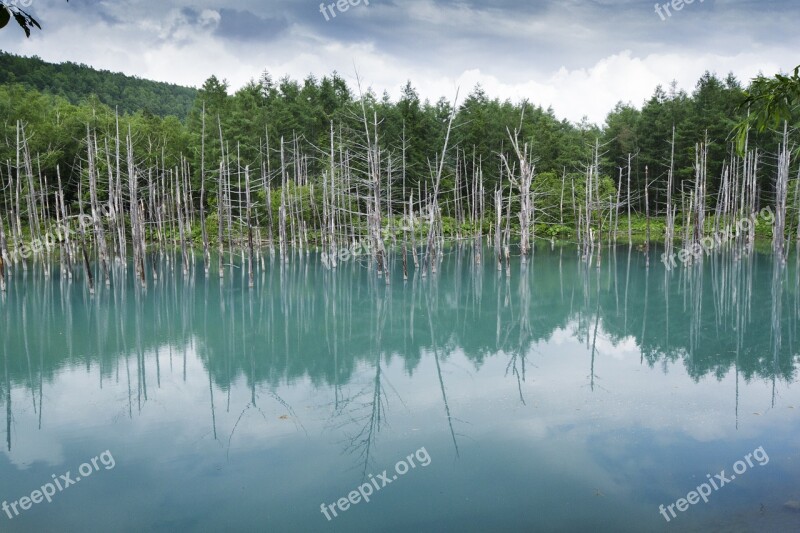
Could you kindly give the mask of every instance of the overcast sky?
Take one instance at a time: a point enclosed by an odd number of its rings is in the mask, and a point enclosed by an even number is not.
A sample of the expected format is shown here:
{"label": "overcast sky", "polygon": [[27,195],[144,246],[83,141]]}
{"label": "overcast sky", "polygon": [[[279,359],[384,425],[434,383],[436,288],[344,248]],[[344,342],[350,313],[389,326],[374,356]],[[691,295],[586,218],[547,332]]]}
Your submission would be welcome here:
{"label": "overcast sky", "polygon": [[409,79],[424,99],[452,98],[460,85],[462,98],[479,82],[491,97],[526,99],[546,107],[552,105],[558,116],[577,122],[584,116],[599,124],[618,100],[641,105],[658,84],[668,85],[672,79],[689,92],[705,69],[723,76],[731,72],[744,81],[761,72],[789,71],[800,63],[800,4],[795,0],[697,0],[679,10],[655,12],[654,0],[548,0],[520,2],[512,0],[368,0],[346,10],[321,13],[319,0],[172,0],[17,0],[32,3],[29,10],[45,28],[28,38],[13,23],[0,32],[0,49],[23,55],[36,55],[51,62],[72,61],[147,78],[197,87],[212,74],[228,80],[233,91],[266,69],[277,79],[287,74],[300,80],[310,74],[321,76],[336,70],[354,86],[356,68],[364,84],[380,94],[385,90],[396,100],[401,86]]}

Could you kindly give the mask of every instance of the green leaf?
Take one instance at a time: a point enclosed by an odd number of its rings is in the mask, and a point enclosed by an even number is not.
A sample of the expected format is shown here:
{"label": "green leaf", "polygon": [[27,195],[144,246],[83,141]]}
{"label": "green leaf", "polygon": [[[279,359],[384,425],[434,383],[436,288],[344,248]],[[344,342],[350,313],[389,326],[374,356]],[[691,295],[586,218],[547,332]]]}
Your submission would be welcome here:
{"label": "green leaf", "polygon": [[0,29],[6,26],[10,20],[10,14],[7,9],[3,6],[0,6]]}

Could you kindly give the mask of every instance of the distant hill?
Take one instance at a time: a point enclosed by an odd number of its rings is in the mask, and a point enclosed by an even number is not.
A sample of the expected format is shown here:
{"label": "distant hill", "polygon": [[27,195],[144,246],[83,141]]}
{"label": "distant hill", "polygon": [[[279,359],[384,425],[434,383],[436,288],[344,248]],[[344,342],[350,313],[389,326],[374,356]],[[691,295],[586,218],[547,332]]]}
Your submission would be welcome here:
{"label": "distant hill", "polygon": [[183,119],[187,116],[197,93],[196,89],[177,85],[147,80],[119,73],[95,69],[85,65],[68,62],[59,64],[48,63],[37,57],[22,57],[0,51],[0,84],[18,83],[40,91],[64,97],[72,103],[77,104],[93,94],[110,107],[116,107],[122,112],[134,113],[141,110],[160,116],[172,115]]}

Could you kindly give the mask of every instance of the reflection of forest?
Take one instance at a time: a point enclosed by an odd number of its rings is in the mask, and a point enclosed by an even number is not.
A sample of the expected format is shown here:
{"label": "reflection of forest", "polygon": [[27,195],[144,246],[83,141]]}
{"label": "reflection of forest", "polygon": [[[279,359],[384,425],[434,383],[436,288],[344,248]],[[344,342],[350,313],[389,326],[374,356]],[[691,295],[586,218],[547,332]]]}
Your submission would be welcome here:
{"label": "reflection of forest", "polygon": [[486,263],[476,269],[468,250],[450,249],[436,277],[404,283],[399,275],[388,286],[363,264],[352,262],[335,271],[327,271],[313,254],[280,267],[277,260],[251,292],[240,279],[206,280],[200,264],[193,278],[186,281],[178,270],[143,292],[129,279],[126,287],[103,288],[91,299],[80,286],[42,276],[40,271],[10,285],[2,308],[3,402],[12,384],[35,391],[61,368],[98,366],[108,378],[130,359],[140,371],[157,356],[157,366],[167,358],[184,358],[190,346],[200,355],[214,382],[224,390],[240,374],[251,383],[278,384],[307,376],[314,382],[341,386],[350,380],[358,363],[380,368],[379,362],[401,357],[408,372],[413,372],[425,351],[445,360],[456,349],[463,350],[476,366],[501,351],[511,355],[509,374],[524,375],[525,359],[533,343],[547,341],[556,329],[565,329],[592,350],[598,330],[614,343],[632,336],[649,366],[680,361],[696,381],[710,372],[720,377],[734,367],[745,380],[755,377],[791,380],[795,372],[798,305],[797,265],[774,269],[771,257],[758,255],[738,259],[721,255],[691,269],[677,269],[668,275],[656,260],[646,270],[642,252],[624,247],[604,253],[600,269],[580,261],[573,248],[539,249],[525,272],[516,262],[510,279]]}

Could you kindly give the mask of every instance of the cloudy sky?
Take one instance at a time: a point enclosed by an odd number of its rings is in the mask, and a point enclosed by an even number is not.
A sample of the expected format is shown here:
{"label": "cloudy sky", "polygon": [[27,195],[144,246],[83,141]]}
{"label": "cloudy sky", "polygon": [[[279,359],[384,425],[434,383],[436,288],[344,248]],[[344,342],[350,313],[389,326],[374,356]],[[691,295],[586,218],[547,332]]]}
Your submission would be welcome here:
{"label": "cloudy sky", "polygon": [[491,96],[516,100],[525,98],[544,106],[553,106],[558,116],[577,122],[584,116],[599,124],[618,100],[640,105],[659,84],[668,85],[672,79],[689,92],[705,69],[723,75],[732,72],[744,81],[760,72],[788,71],[800,63],[800,4],[795,0],[695,0],[678,11],[671,8],[656,12],[654,0],[363,0],[343,13],[334,6],[323,14],[318,0],[71,0],[17,0],[32,3],[30,9],[45,29],[25,39],[20,29],[10,25],[0,32],[0,49],[23,55],[36,55],[51,62],[72,61],[152,79],[199,87],[211,74],[227,79],[234,90],[267,69],[275,79],[285,75],[300,79],[310,74],[321,76],[336,70],[354,86],[356,70],[365,85],[396,98],[402,85],[409,79],[424,98],[453,97],[458,86],[463,97],[479,82]]}

